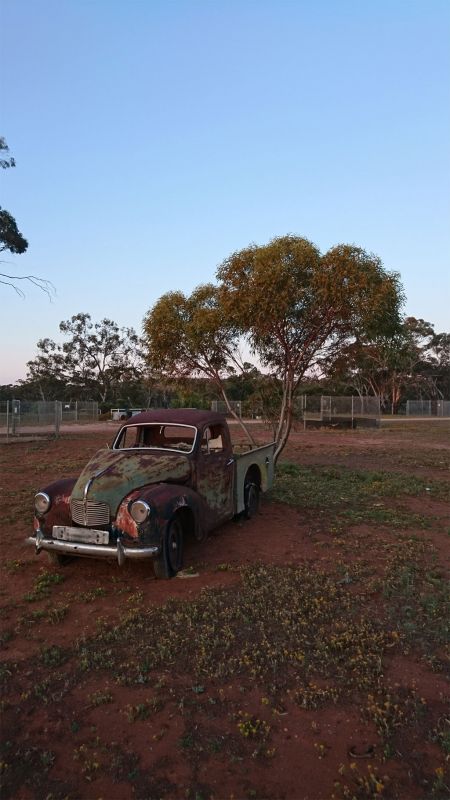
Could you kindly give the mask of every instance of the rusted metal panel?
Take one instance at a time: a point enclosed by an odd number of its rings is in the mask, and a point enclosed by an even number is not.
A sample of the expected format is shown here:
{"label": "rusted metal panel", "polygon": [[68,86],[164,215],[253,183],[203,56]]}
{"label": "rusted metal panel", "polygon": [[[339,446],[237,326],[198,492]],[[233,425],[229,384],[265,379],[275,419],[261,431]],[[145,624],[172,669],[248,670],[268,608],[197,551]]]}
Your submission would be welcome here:
{"label": "rusted metal panel", "polygon": [[41,529],[48,532],[52,530],[53,525],[65,525],[70,524],[71,519],[70,508],[70,500],[71,492],[76,481],[76,477],[67,479],[62,479],[51,484],[43,489],[51,498],[51,506],[49,510],[41,520]]}
{"label": "rusted metal panel", "polygon": [[191,473],[190,463],[187,457],[178,453],[154,452],[143,450],[134,452],[130,451],[101,450],[91,460],[84,469],[76,483],[72,493],[74,499],[83,500],[87,498],[109,504],[111,517],[115,517],[119,506],[124,496],[133,490],[154,483],[167,481],[179,484],[189,481]]}
{"label": "rusted metal panel", "polygon": [[[132,556],[160,553],[167,525],[176,514],[182,514],[183,523],[200,539],[210,530],[244,508],[244,487],[246,471],[251,467],[263,492],[270,487],[273,476],[273,445],[256,448],[241,456],[233,454],[228,427],[224,416],[213,412],[187,409],[148,411],[133,417],[120,428],[143,425],[138,446],[101,450],[88,463],[79,477],[58,481],[44,489],[51,499],[50,511],[35,521],[36,536],[52,536],[53,526],[77,526],[87,529],[93,520],[108,533],[109,549],[116,547],[120,564],[123,559],[124,547],[131,548]],[[184,426],[196,429],[194,448],[189,454],[144,443],[144,430],[154,424]],[[130,514],[131,503],[138,499],[145,501],[150,509],[148,517],[138,524]],[[71,500],[74,520],[71,515]]]}
{"label": "rusted metal panel", "polygon": [[244,498],[245,478],[249,470],[254,468],[259,471],[261,484],[260,489],[264,492],[271,488],[273,482],[274,472],[274,462],[273,458],[275,443],[271,443],[254,449],[242,454],[234,454],[235,464],[235,484],[234,495],[235,513],[241,513],[244,509],[245,505]]}
{"label": "rusted metal panel", "polygon": [[219,413],[206,410],[190,409],[160,409],[143,412],[133,416],[123,423],[123,426],[133,425],[147,423],[167,423],[191,425],[200,428],[208,424],[222,424],[226,425],[226,419],[224,415]]}

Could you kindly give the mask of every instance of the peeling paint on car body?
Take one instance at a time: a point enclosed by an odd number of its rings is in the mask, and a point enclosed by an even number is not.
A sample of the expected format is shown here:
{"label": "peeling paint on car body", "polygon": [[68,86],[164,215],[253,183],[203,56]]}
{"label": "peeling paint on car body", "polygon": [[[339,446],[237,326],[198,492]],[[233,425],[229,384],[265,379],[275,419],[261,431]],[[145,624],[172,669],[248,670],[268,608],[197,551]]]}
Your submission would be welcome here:
{"label": "peeling paint on car body", "polygon": [[91,460],[83,470],[72,491],[72,500],[84,501],[86,485],[90,483],[85,498],[105,503],[110,507],[111,518],[115,517],[118,508],[125,494],[151,483],[167,482],[174,483],[183,483],[189,479],[191,472],[191,467],[186,456],[175,453],[126,450],[122,451],[114,450],[100,450]]}
{"label": "peeling paint on car body", "polygon": [[[42,489],[51,499],[50,509],[44,514],[36,514],[34,526],[36,535],[27,541],[36,542],[36,549],[55,549],[55,543],[51,539],[54,526],[66,526],[72,536],[84,542],[81,555],[89,555],[89,530],[106,530],[108,546],[104,546],[105,557],[111,557],[116,545],[119,563],[123,563],[124,555],[156,554],[162,552],[164,538],[171,522],[176,517],[181,520],[184,533],[190,531],[200,541],[211,530],[245,508],[245,482],[250,480],[261,492],[269,488],[273,474],[273,444],[255,448],[241,454],[233,453],[229,430],[224,416],[216,413],[189,409],[172,409],[147,412],[136,415],[122,425],[110,449],[103,449],[96,453],[77,478],[58,481]],[[148,508],[148,517],[141,522],[135,522],[129,508],[137,500],[144,501]],[[159,429],[161,445],[149,444],[150,432]],[[92,545],[93,556],[101,558],[102,546]],[[139,441],[135,446],[128,444],[136,436]],[[65,545],[59,541],[58,549]]]}

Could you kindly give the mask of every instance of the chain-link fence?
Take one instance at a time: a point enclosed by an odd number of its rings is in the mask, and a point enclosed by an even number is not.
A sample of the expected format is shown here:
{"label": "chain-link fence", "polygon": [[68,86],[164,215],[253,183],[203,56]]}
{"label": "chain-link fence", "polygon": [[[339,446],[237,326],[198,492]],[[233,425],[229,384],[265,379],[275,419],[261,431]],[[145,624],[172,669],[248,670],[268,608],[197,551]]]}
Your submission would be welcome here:
{"label": "chain-link fence", "polygon": [[[225,415],[227,416],[231,416],[226,404],[224,401],[216,401],[211,401],[211,410]],[[242,416],[242,401],[230,401],[230,406],[236,414],[240,417]]]}
{"label": "chain-link fence", "polygon": [[94,401],[81,401],[70,403],[58,401],[31,401],[9,400],[0,402],[0,437],[8,439],[11,437],[49,435],[59,436],[61,424],[97,422],[98,418],[98,403]]}
{"label": "chain-link fence", "polygon": [[406,416],[421,416],[444,417],[450,417],[450,400],[408,400],[406,404]]}
{"label": "chain-link fence", "polygon": [[[380,397],[366,396],[335,396],[313,395],[300,395],[295,400],[295,419],[303,421],[305,427],[309,424],[330,425],[339,424],[352,427],[361,426],[373,426],[379,424],[380,414]],[[255,419],[264,419],[264,411],[241,401],[231,401],[230,404],[234,411],[240,416],[244,415]],[[224,401],[212,401],[211,410],[230,416]]]}
{"label": "chain-link fence", "polygon": [[324,426],[331,425],[350,427],[369,427],[379,425],[380,415],[380,398],[372,396],[333,396],[303,395],[298,398],[297,405],[297,415],[303,419],[304,427],[318,425]]}

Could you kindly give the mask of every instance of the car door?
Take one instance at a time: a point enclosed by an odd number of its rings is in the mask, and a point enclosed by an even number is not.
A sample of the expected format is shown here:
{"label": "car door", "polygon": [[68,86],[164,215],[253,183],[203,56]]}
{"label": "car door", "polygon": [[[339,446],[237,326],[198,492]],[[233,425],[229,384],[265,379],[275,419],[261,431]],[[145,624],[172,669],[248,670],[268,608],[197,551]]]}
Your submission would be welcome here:
{"label": "car door", "polygon": [[221,425],[209,425],[204,428],[199,446],[197,461],[197,490],[203,500],[206,519],[206,526],[209,531],[221,522],[233,516],[233,484],[234,466],[227,428]]}

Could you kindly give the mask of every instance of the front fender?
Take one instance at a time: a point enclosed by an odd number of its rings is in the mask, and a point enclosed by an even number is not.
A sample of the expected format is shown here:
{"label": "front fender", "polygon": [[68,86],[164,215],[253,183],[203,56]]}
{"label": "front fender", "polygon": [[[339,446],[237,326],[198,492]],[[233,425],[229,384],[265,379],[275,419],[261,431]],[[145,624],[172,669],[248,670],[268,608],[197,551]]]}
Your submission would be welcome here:
{"label": "front fender", "polygon": [[[194,535],[199,540],[203,538],[205,529],[204,518],[202,511],[202,501],[199,495],[191,488],[181,485],[161,483],[135,490],[127,495],[120,504],[115,522],[116,526],[130,535],[153,543],[156,539],[160,542],[168,522],[178,512],[184,509],[188,509],[192,512],[194,523]],[[140,498],[148,503],[152,511],[150,519],[139,525],[135,523],[128,511],[129,503]]]}
{"label": "front fender", "polygon": [[72,490],[76,482],[77,478],[62,479],[52,483],[40,490],[46,493],[50,497],[51,503],[49,511],[44,515],[35,520],[35,529],[38,522],[37,527],[41,527],[42,530],[47,532],[51,531],[54,525],[71,525],[70,500]]}

